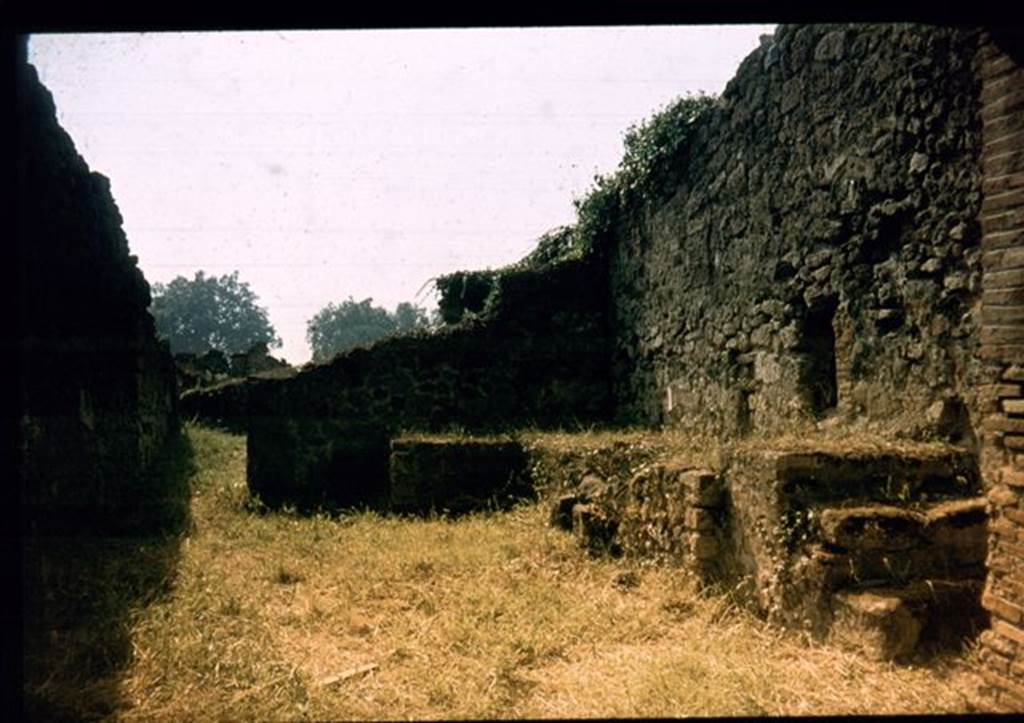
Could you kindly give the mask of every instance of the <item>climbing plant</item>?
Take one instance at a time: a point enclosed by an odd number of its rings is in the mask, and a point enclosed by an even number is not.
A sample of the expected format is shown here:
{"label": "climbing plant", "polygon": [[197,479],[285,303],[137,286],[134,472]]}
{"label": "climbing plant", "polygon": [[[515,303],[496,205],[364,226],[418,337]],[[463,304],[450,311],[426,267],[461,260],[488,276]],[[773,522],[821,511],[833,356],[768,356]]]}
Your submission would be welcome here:
{"label": "climbing plant", "polygon": [[[588,254],[598,249],[624,212],[636,209],[646,204],[662,202],[678,182],[684,169],[688,151],[700,119],[713,106],[715,98],[701,94],[678,98],[646,120],[630,126],[623,136],[624,155],[616,171],[609,175],[596,175],[589,191],[574,202],[577,214],[576,224],[571,229],[571,243],[566,243],[564,231],[558,239],[563,258],[570,254]],[[551,238],[542,237],[538,244],[538,253],[545,243],[549,248],[553,246]],[[550,254],[540,254],[539,258],[550,261]]]}
{"label": "climbing plant", "polygon": [[467,311],[474,315],[485,314],[488,308],[496,308],[500,285],[497,279],[504,273],[528,269],[536,269],[593,254],[603,248],[622,216],[649,204],[662,202],[676,185],[685,169],[687,154],[700,119],[715,103],[714,97],[701,94],[682,96],[640,123],[629,126],[623,135],[624,155],[616,171],[607,175],[595,175],[592,186],[582,197],[575,199],[576,221],[574,225],[555,228],[540,237],[534,250],[518,262],[502,269],[472,272],[458,272],[441,277],[435,281],[441,296],[440,308],[443,319],[448,324],[460,322]]}

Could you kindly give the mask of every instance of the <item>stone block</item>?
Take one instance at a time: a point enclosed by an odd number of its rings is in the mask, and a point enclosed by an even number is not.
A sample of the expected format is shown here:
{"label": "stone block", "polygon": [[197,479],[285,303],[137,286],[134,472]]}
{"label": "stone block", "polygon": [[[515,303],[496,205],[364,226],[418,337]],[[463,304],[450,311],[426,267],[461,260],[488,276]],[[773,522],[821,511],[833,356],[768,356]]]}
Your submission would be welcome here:
{"label": "stone block", "polygon": [[987,499],[992,505],[996,509],[1018,504],[1021,500],[1021,495],[1004,485],[998,485],[991,488],[987,495]]}
{"label": "stone block", "polygon": [[[982,190],[985,197],[1001,194],[1013,189],[1024,187],[1024,173],[1011,173],[994,175],[985,177],[982,183]],[[1013,120],[1005,119],[1000,123],[996,123],[998,132],[1012,131],[1024,128],[1024,119]]]}
{"label": "stone block", "polygon": [[993,620],[991,628],[994,633],[1015,643],[1019,646],[1024,646],[1024,631],[1021,627],[1002,620]]}
{"label": "stone block", "polygon": [[1021,384],[1014,384],[1004,383],[1002,384],[996,384],[982,385],[977,388],[979,392],[985,399],[1011,399],[1021,397],[1024,390]]}
{"label": "stone block", "polygon": [[1007,449],[1017,451],[1024,451],[1024,434],[1006,434],[1003,438],[1003,446]]}
{"label": "stone block", "polygon": [[996,672],[1004,675],[1008,673],[1010,668],[1010,661],[987,648],[982,648],[979,652],[979,657],[985,667]]}
{"label": "stone block", "polygon": [[859,647],[872,658],[879,660],[893,660],[909,655],[920,642],[955,649],[988,627],[988,617],[980,601],[983,582],[979,577],[963,580],[928,579],[914,581],[902,587],[881,587],[835,593],[833,600],[833,634],[838,642]]}
{"label": "stone block", "polygon": [[1024,383],[1024,366],[1018,365],[1011,365],[1005,369],[1001,376],[1002,380],[1009,382],[1015,382]]}
{"label": "stone block", "polygon": [[707,508],[691,507],[686,510],[684,521],[687,528],[703,532],[714,530],[717,526],[713,515]]}
{"label": "stone block", "polygon": [[964,451],[952,451],[937,457],[918,458],[912,455],[883,452],[875,454],[822,452],[782,452],[774,456],[775,476],[780,482],[782,495],[790,500],[787,504],[805,507],[831,506],[835,503],[848,503],[854,500],[870,500],[892,505],[918,500],[923,493],[929,496],[948,495],[962,496],[977,490],[980,485],[975,463],[970,454]]}
{"label": "stone block", "polygon": [[885,661],[898,659],[907,656],[915,649],[924,626],[922,621],[901,598],[895,595],[870,592],[840,592],[833,597],[833,609],[834,617],[830,637],[832,641],[846,647],[857,649],[872,660]]}
{"label": "stone block", "polygon": [[822,538],[830,544],[841,548],[859,550],[902,550],[921,544],[923,538],[925,518],[919,513],[891,506],[868,506],[846,509],[827,509],[820,511],[819,524]]}
{"label": "stone block", "polygon": [[580,503],[581,499],[576,495],[561,495],[554,500],[551,506],[551,511],[549,519],[550,525],[570,532],[573,528],[573,522],[572,511],[575,505]]}
{"label": "stone block", "polygon": [[392,509],[405,512],[422,512],[445,509],[458,513],[483,508],[506,506],[517,499],[534,496],[527,477],[525,453],[517,442],[499,439],[426,437],[422,438],[401,438],[392,441],[390,463],[391,495],[390,500]]}
{"label": "stone block", "polygon": [[1024,399],[1003,399],[1001,403],[1003,411],[1007,414],[1018,416],[1024,416]]}
{"label": "stone block", "polygon": [[1024,419],[1011,418],[1001,414],[986,416],[982,421],[982,426],[985,431],[990,432],[1004,432],[1014,434],[1024,434]]}
{"label": "stone block", "polygon": [[1017,489],[1024,487],[1024,472],[1020,468],[1016,468],[1009,466],[1003,466],[996,474],[996,479],[1002,484]]}
{"label": "stone block", "polygon": [[984,560],[987,548],[988,530],[988,516],[985,496],[940,504],[928,510],[923,532],[929,543],[956,551],[956,558],[962,562],[972,562]]}
{"label": "stone block", "polygon": [[991,649],[1001,656],[1008,657],[1014,657],[1018,644],[998,634],[994,631],[990,629],[983,632],[980,638],[980,642],[986,647]]}
{"label": "stone block", "polygon": [[579,544],[593,554],[615,553],[619,550],[615,540],[618,527],[618,522],[607,515],[607,513],[592,504],[575,504],[572,509],[573,527],[573,533]]}
{"label": "stone block", "polygon": [[723,480],[713,472],[706,470],[687,470],[679,473],[678,479],[687,503],[695,507],[715,508],[720,507],[724,502],[724,489]]}
{"label": "stone block", "polygon": [[[1016,269],[986,271],[984,274],[984,282],[986,290],[992,290],[1014,288],[1024,286],[1024,268],[1014,268]],[[1006,213],[999,218],[1002,220]],[[1020,224],[1024,227],[1024,222]]]}
{"label": "stone block", "polygon": [[998,596],[986,591],[982,598],[982,602],[983,606],[1003,620],[1018,626],[1024,618],[1024,610],[1020,606],[1005,600]]}
{"label": "stone block", "polygon": [[[1024,205],[1024,188],[1015,188],[993,195],[987,195],[982,206],[982,213]],[[1012,144],[1021,145],[1024,140],[1024,130],[1005,137],[1000,142],[1008,146]],[[1018,265],[1022,262],[1007,259],[1007,263],[999,264],[1006,268]],[[1021,255],[1021,250],[1015,250],[1015,256]]]}
{"label": "stone block", "polygon": [[691,554],[698,560],[707,561],[713,560],[718,557],[720,550],[719,540],[713,534],[701,533],[692,533],[688,541]]}

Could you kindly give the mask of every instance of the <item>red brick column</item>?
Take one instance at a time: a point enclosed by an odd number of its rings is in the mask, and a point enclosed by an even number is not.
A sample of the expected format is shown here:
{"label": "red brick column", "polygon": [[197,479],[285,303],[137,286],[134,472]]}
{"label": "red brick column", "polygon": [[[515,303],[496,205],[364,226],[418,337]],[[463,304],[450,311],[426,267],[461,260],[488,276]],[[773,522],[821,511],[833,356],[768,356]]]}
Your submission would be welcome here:
{"label": "red brick column", "polygon": [[1019,53],[1008,55],[1006,43],[984,33],[980,44],[983,196],[981,216],[983,277],[981,356],[992,369],[994,382],[983,389],[982,468],[989,490],[990,526],[988,576],[983,602],[992,615],[992,627],[982,635],[983,674],[987,699],[999,710],[1024,712],[1024,72]]}

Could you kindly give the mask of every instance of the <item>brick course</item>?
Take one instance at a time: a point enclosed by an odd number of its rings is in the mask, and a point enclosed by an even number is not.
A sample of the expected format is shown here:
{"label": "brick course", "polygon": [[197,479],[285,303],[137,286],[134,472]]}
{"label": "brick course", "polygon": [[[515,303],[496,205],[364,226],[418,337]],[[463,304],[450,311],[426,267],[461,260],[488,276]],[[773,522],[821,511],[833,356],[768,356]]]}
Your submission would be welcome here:
{"label": "brick course", "polygon": [[1024,712],[1024,587],[1021,583],[1024,561],[1024,521],[1021,466],[1024,456],[1018,452],[1024,448],[1024,397],[1022,389],[1024,351],[1018,342],[1024,337],[1024,134],[1024,68],[987,34],[982,36],[979,51],[982,81],[981,110],[983,141],[981,164],[984,173],[982,210],[979,218],[983,234],[983,300],[980,356],[995,365],[997,382],[983,388],[980,396],[982,419],[983,473],[989,488],[990,525],[989,578],[982,601],[992,615],[992,628],[981,637],[982,674],[988,701],[998,710]]}

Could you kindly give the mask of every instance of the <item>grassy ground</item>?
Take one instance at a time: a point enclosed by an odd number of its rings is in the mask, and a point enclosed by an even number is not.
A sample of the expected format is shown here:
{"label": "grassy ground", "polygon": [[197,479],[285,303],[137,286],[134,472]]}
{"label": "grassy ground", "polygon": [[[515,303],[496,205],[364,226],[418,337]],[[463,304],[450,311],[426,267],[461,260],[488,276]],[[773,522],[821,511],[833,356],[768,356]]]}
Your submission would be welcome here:
{"label": "grassy ground", "polygon": [[336,518],[257,513],[246,497],[244,438],[193,426],[189,432],[199,470],[193,479],[192,527],[176,548],[176,570],[166,590],[133,603],[121,626],[131,651],[123,664],[105,669],[100,680],[69,682],[68,699],[89,686],[112,693],[107,708],[92,710],[126,720],[491,718],[965,712],[975,680],[968,669],[973,653],[913,667],[874,663],[767,628],[719,594],[699,594],[683,573],[626,560],[592,560],[575,547],[570,535],[547,527],[545,510],[533,504],[502,514],[469,516],[456,521],[400,519],[364,514]]}

